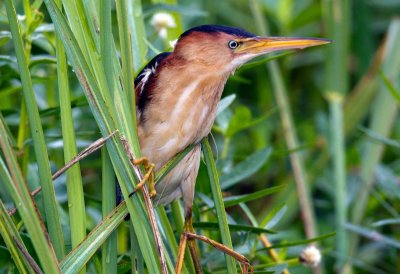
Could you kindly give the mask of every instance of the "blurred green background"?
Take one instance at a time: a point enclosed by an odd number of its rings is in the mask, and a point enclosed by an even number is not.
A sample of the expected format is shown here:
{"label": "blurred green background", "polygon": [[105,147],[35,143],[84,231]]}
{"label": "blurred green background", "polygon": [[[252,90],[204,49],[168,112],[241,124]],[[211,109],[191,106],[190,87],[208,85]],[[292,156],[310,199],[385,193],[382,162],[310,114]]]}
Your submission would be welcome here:
{"label": "blurred green background", "polygon": [[[400,0],[319,1],[307,0],[231,0],[221,1],[163,0],[143,1],[126,1],[131,27],[142,28],[139,37],[131,33],[134,75],[138,73],[147,61],[160,52],[171,50],[170,41],[177,39],[182,31],[201,24],[219,24],[240,27],[258,35],[316,37],[332,39],[332,44],[300,51],[291,51],[263,57],[243,66],[229,79],[223,95],[225,107],[217,117],[210,141],[214,151],[224,197],[245,198],[227,208],[228,221],[233,224],[270,229],[277,233],[266,235],[278,253],[279,262],[273,262],[260,239],[261,234],[247,230],[231,231],[235,250],[248,257],[259,273],[281,273],[288,265],[290,273],[400,273],[400,173],[400,125],[398,117],[398,105],[400,101],[400,18]],[[64,165],[64,157],[57,78],[54,27],[43,1],[13,1],[17,12],[43,130],[51,167],[53,173]],[[37,161],[34,154],[22,94],[22,88],[5,6],[0,2],[0,117],[7,126],[24,177],[32,189],[39,185]],[[76,144],[79,151],[100,137],[100,132],[74,71],[69,67],[68,79]],[[101,201],[102,157],[99,151],[79,162],[83,183],[87,232],[102,220]],[[218,233],[206,228],[207,222],[216,222],[216,216],[209,211],[213,207],[205,164],[201,162],[194,210],[198,233],[219,239]],[[56,180],[55,188],[67,250],[71,248],[68,214],[67,179],[65,174]],[[316,243],[322,253],[322,265],[314,269],[304,266],[296,259],[307,244],[305,240],[322,236]],[[204,268],[207,273],[225,273],[222,254],[201,245]],[[124,273],[130,271],[126,238],[128,230],[123,224],[119,230],[119,259],[118,272]],[[5,244],[0,241],[0,273],[16,272]],[[113,0],[111,6],[113,35],[118,52],[120,48],[120,35],[115,4]],[[96,13],[101,15],[101,5],[95,0],[82,1],[87,18]],[[9,209],[13,201],[3,186],[0,177],[0,197]],[[89,273],[102,272],[95,256],[86,269]],[[100,26],[99,22],[88,20],[94,34]],[[166,208],[175,233],[177,229],[171,210]],[[269,195],[264,190],[276,186],[283,186]],[[38,207],[43,212],[42,199],[38,195]],[[337,235],[328,237],[334,231]]]}

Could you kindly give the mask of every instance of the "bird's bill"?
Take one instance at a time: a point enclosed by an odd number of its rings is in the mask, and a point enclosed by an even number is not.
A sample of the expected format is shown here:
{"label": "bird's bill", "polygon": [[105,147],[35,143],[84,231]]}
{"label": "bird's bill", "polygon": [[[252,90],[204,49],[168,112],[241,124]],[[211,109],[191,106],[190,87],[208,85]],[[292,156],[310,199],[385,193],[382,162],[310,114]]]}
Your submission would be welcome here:
{"label": "bird's bill", "polygon": [[255,37],[253,38],[247,38],[240,41],[240,47],[237,48],[236,52],[246,54],[253,54],[257,55],[271,52],[280,50],[295,49],[303,49],[309,47],[321,45],[330,43],[331,41],[326,39],[318,38],[312,38],[290,37]]}

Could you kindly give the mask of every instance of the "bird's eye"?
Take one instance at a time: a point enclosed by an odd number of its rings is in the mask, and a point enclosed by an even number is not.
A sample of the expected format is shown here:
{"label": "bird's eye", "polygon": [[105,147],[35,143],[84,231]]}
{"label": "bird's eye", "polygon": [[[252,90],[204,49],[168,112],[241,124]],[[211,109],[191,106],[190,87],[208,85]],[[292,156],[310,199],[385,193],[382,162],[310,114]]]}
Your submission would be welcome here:
{"label": "bird's eye", "polygon": [[239,45],[240,44],[236,41],[232,40],[228,42],[228,47],[232,49],[234,49],[238,47]]}

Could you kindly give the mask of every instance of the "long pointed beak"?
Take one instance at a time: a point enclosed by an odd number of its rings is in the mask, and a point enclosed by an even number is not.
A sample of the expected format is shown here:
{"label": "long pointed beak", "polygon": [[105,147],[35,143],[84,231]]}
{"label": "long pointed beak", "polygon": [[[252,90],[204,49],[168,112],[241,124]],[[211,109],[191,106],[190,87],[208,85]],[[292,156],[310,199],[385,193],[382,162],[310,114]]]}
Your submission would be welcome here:
{"label": "long pointed beak", "polygon": [[331,41],[327,39],[317,38],[286,37],[255,37],[253,38],[246,38],[239,41],[241,46],[237,48],[236,53],[243,54],[251,54],[258,55],[280,50],[293,49],[303,49],[309,47],[321,45],[330,43]]}

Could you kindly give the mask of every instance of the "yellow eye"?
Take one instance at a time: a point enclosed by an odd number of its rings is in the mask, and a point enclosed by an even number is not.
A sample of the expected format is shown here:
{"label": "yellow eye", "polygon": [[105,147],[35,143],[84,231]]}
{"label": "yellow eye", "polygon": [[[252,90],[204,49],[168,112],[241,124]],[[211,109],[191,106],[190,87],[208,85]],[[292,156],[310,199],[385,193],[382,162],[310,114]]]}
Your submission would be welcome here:
{"label": "yellow eye", "polygon": [[236,41],[232,40],[228,42],[228,47],[232,49],[234,49],[238,47],[239,45],[240,44]]}

